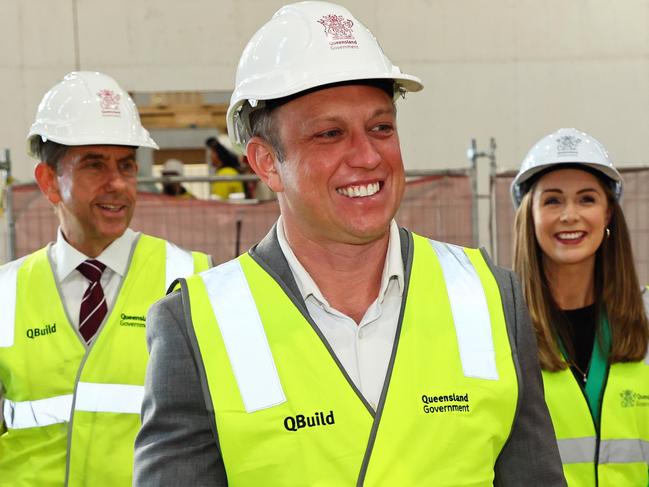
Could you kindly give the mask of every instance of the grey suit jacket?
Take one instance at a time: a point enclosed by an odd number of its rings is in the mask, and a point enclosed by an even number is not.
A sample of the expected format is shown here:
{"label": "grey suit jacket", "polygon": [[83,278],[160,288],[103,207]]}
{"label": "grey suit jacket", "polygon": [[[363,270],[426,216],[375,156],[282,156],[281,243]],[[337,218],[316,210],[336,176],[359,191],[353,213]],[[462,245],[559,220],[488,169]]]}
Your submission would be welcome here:
{"label": "grey suit jacket", "polygon": [[[151,357],[148,365],[142,413],[142,428],[137,437],[135,447],[134,485],[139,487],[150,486],[228,486],[227,478],[219,447],[218,430],[200,356],[189,313],[186,293],[175,292],[153,305],[147,319],[147,338]],[[519,394],[515,420],[508,440],[501,451],[494,468],[496,486],[538,486],[549,487],[566,486],[553,430],[543,396],[541,376],[537,358],[535,337],[516,276],[510,271],[490,265],[500,289],[519,386]],[[287,263],[280,249],[274,228],[249,254],[283,286],[287,294],[306,317],[310,319]],[[407,282],[412,258],[412,236],[402,228],[400,235]]]}

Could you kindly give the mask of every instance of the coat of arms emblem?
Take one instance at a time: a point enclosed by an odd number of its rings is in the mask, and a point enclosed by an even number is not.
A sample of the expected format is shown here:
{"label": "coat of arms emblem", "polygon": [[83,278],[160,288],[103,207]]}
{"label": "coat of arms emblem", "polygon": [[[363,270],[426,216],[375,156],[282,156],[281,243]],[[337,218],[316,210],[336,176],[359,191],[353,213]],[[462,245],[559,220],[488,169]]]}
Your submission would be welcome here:
{"label": "coat of arms emblem", "polygon": [[358,48],[358,46],[353,33],[353,28],[354,22],[341,15],[330,14],[324,16],[320,19],[317,22],[323,25],[325,34],[327,35],[331,49]]}
{"label": "coat of arms emblem", "polygon": [[624,390],[620,393],[621,399],[621,406],[626,408],[629,407],[633,407],[635,404],[636,395],[633,391],[626,389],[628,390]]}
{"label": "coat of arms emblem", "polygon": [[581,142],[581,139],[575,136],[565,135],[557,138],[557,152],[558,156],[576,156],[578,153],[578,146]]}
{"label": "coat of arms emblem", "polygon": [[119,101],[120,103],[121,96],[113,91],[108,89],[101,89],[97,94],[100,99],[100,103],[102,114],[106,116],[120,116]]}

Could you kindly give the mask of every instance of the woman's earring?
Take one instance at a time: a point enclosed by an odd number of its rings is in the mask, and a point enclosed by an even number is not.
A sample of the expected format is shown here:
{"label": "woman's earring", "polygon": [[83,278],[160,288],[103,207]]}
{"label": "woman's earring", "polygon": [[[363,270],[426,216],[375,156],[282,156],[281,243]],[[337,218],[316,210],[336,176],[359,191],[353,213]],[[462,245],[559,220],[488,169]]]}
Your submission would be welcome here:
{"label": "woman's earring", "polygon": [[606,238],[609,238],[610,237],[610,233],[611,233],[609,228],[607,227],[605,231],[606,235]]}

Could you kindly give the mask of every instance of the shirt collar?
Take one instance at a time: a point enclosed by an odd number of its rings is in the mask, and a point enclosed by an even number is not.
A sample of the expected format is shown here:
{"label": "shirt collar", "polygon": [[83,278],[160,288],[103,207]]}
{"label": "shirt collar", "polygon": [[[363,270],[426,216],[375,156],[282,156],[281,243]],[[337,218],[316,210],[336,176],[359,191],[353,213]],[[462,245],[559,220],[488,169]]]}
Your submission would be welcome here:
{"label": "shirt collar", "polygon": [[389,282],[392,278],[396,278],[400,293],[403,293],[404,283],[404,267],[401,249],[401,241],[399,232],[399,228],[396,222],[393,219],[390,225],[390,233],[388,249],[386,259],[386,263],[383,271],[380,296],[384,295],[388,286]]}
{"label": "shirt collar", "polygon": [[[303,299],[306,300],[310,296],[312,296],[322,303],[328,305],[329,304],[314,281],[292,251],[285,234],[282,217],[280,215],[276,227],[277,236],[280,247],[287,261]],[[381,284],[379,292],[379,301],[383,301],[386,292],[392,278],[396,279],[400,295],[403,291],[404,279],[404,268],[401,253],[399,230],[396,223],[393,219],[390,225],[388,249],[382,275]]]}
{"label": "shirt collar", "polygon": [[[125,232],[111,243],[96,259],[106,265],[109,269],[123,277],[126,272],[132,247],[140,233],[127,228]],[[75,248],[66,241],[59,226],[57,233],[57,240],[52,249],[58,272],[58,277],[59,281],[63,281],[84,261],[90,258]]]}

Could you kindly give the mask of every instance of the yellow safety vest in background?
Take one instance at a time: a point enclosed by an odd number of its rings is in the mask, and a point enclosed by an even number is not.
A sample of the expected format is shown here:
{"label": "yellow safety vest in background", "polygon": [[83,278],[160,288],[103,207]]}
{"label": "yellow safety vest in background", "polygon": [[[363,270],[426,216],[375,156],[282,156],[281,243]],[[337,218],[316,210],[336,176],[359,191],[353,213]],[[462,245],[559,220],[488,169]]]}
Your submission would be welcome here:
{"label": "yellow safety vest in background", "polygon": [[[211,194],[217,196],[222,200],[228,200],[231,193],[244,193],[244,186],[242,181],[216,181],[211,183]],[[241,173],[234,168],[225,166],[217,170],[215,175],[220,176],[237,176]]]}
{"label": "yellow safety vest in background", "polygon": [[649,483],[649,356],[643,362],[617,363],[610,366],[602,400],[600,427],[601,434],[598,440],[594,423],[583,392],[569,368],[558,372],[543,371],[545,395],[557,438],[564,471],[569,487],[647,487]]}
{"label": "yellow safety vest in background", "polygon": [[140,409],[146,364],[148,357],[145,340],[145,316],[151,304],[165,295],[167,284],[176,277],[186,276],[209,267],[209,258],[203,254],[186,252],[158,238],[141,235],[136,245],[116,302],[88,350],[77,330],[68,321],[45,248],[0,269],[0,287],[3,297],[16,304],[13,308],[3,306],[0,318],[0,379],[5,389],[4,421],[8,430],[0,436],[0,486],[60,487],[66,480],[66,451],[68,451],[68,485],[131,486],[134,438],[140,426]]}
{"label": "yellow safety vest in background", "polygon": [[389,386],[375,416],[321,338],[284,292],[278,283],[248,255],[188,279],[184,291],[189,294],[192,319],[214,408],[219,444],[230,486],[394,486],[435,485],[492,486],[494,478],[493,466],[511,430],[518,398],[518,385],[499,291],[497,283],[479,251],[464,249],[414,236],[414,255],[394,364],[388,373]]}

